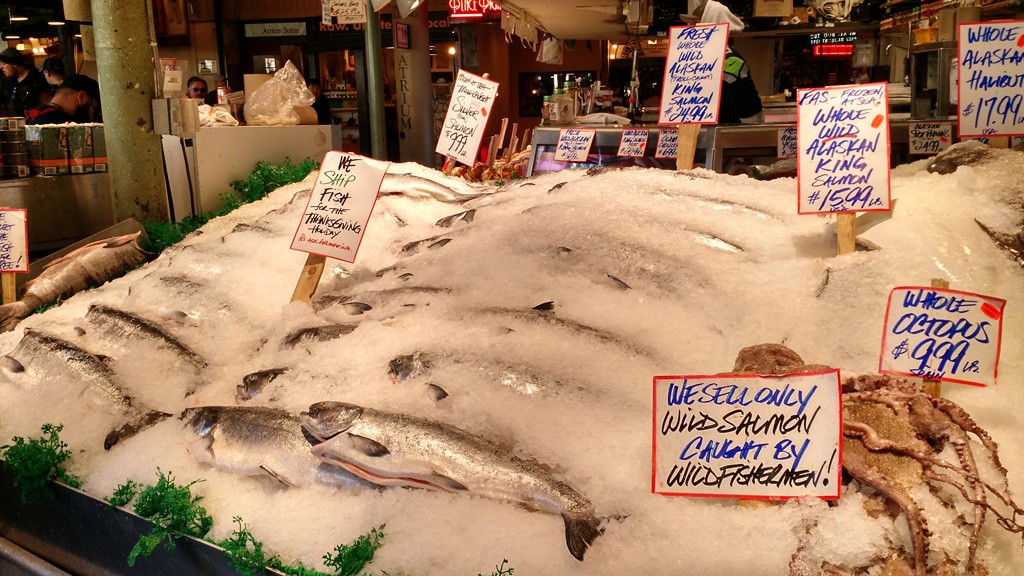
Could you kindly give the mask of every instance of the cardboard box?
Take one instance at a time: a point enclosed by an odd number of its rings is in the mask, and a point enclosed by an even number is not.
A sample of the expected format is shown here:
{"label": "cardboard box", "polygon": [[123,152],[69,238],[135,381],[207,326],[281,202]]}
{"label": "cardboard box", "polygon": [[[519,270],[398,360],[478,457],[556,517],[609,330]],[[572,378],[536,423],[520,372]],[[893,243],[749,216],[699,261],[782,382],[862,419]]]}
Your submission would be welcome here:
{"label": "cardboard box", "polygon": [[69,167],[71,174],[89,173],[93,172],[94,161],[92,125],[82,124],[77,125],[69,125],[68,130],[68,147]]}
{"label": "cardboard box", "polygon": [[793,0],[755,0],[753,14],[754,17],[776,17],[788,19],[792,16],[794,8]]}
{"label": "cardboard box", "polygon": [[92,131],[93,155],[93,172],[108,172],[108,161],[105,140],[104,128],[103,124],[92,124]]}
{"label": "cardboard box", "polygon": [[29,146],[28,162],[31,175],[57,175],[68,174],[70,170],[68,157],[69,135],[67,126],[41,125],[39,126],[26,126],[25,131]]}

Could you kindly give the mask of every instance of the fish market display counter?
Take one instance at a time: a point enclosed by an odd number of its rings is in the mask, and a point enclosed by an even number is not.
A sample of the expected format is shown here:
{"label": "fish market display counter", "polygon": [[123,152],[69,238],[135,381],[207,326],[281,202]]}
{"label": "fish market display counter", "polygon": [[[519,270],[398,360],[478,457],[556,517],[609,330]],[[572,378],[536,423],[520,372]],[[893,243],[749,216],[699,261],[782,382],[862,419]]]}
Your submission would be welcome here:
{"label": "fish market display counter", "polygon": [[7,208],[27,208],[29,251],[33,252],[59,249],[107,228],[116,223],[109,172],[92,173],[55,176],[42,176],[5,180],[0,180],[0,206]]}
{"label": "fish market display counter", "polygon": [[[675,158],[655,158],[655,150],[660,130],[674,127],[616,125],[596,128],[596,136],[586,162],[578,163],[555,161],[554,154],[561,127],[540,127],[534,130],[528,175],[541,174],[571,168],[602,166],[641,166],[676,169]],[[695,163],[717,172],[727,172],[731,160],[740,160],[745,164],[769,164],[779,159],[777,149],[780,131],[795,128],[795,122],[748,125],[702,126],[698,137]],[[891,165],[898,165],[912,160],[908,153],[908,127],[910,120],[890,120]],[[646,128],[650,132],[644,157],[637,158],[617,156],[622,130],[632,128]],[[595,128],[578,125],[568,127],[587,130]]]}

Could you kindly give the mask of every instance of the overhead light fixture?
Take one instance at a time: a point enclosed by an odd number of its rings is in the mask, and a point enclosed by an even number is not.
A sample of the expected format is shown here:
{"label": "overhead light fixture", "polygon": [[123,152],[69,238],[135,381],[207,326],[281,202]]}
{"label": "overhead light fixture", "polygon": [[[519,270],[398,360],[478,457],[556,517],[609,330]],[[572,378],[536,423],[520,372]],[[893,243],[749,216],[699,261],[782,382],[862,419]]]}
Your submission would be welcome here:
{"label": "overhead light fixture", "polygon": [[52,26],[64,26],[66,22],[62,21],[49,21],[48,24]]}
{"label": "overhead light fixture", "polygon": [[14,22],[23,21],[27,21],[29,17],[21,16],[13,16],[13,14],[10,18],[10,21]]}
{"label": "overhead light fixture", "polygon": [[24,43],[18,43],[15,47],[16,50],[20,51],[25,50],[25,46]]}
{"label": "overhead light fixture", "polygon": [[456,53],[456,48],[453,46],[448,49],[448,54],[454,56]]}
{"label": "overhead light fixture", "polygon": [[3,38],[6,40],[15,39],[20,39],[20,36],[16,35],[7,35]]}

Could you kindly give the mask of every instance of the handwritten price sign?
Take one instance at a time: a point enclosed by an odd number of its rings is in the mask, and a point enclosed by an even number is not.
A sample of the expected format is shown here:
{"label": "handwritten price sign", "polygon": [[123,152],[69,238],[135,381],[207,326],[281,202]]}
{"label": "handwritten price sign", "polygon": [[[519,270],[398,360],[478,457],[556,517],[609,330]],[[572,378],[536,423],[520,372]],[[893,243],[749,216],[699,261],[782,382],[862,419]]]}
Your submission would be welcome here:
{"label": "handwritten price sign", "polygon": [[1002,319],[1006,301],[998,298],[953,290],[928,287],[897,287],[891,292],[887,308],[879,371],[889,373],[982,386],[995,383],[1001,342]]}
{"label": "handwritten price sign", "polygon": [[840,382],[838,369],[821,372],[781,376],[737,375],[689,376],[659,376],[654,378],[654,443],[652,492],[665,495],[777,499],[814,496],[826,499],[838,499],[841,486],[840,435]]}
{"label": "handwritten price sign", "polygon": [[559,133],[559,138],[557,142],[554,158],[555,161],[571,162],[585,162],[587,158],[596,134],[596,130],[562,129]]}
{"label": "handwritten price sign", "polygon": [[678,155],[678,134],[677,130],[671,129],[659,131],[658,139],[656,144],[655,155],[656,158],[676,158]]}
{"label": "handwritten price sign", "polygon": [[799,214],[809,214],[848,211],[886,211],[890,209],[889,155],[890,146],[886,82],[815,89],[802,89],[797,91],[797,147]]}
{"label": "handwritten price sign", "polygon": [[649,136],[649,131],[645,129],[623,129],[621,137],[617,156],[624,157],[643,157],[645,153],[647,143]]}
{"label": "handwritten price sign", "polygon": [[354,262],[367,223],[377,198],[388,163],[338,151],[331,151],[325,155],[315,183],[291,245],[292,249],[333,258],[350,263]]}
{"label": "handwritten price sign", "polygon": [[797,147],[797,131],[796,127],[777,128],[777,158],[792,158],[796,157]]}
{"label": "handwritten price sign", "polygon": [[29,272],[27,228],[27,211],[23,209],[0,209],[0,272]]}
{"label": "handwritten price sign", "polygon": [[664,77],[659,124],[702,123],[715,124],[718,120],[721,88],[728,34],[728,23],[715,24],[702,24],[684,27],[671,27],[669,33],[670,43]]}
{"label": "handwritten price sign", "polygon": [[475,75],[460,69],[453,87],[453,92],[444,120],[440,136],[435,151],[444,156],[453,157],[464,164],[472,166],[475,162],[491,108],[497,95],[499,83]]}
{"label": "handwritten price sign", "polygon": [[958,31],[959,109],[959,136],[1024,135],[1024,44],[1024,21],[1007,21],[965,24],[961,24]]}
{"label": "handwritten price sign", "polygon": [[909,136],[909,153],[913,155],[919,155],[936,154],[945,150],[951,145],[952,135],[952,122],[912,122],[908,124]]}

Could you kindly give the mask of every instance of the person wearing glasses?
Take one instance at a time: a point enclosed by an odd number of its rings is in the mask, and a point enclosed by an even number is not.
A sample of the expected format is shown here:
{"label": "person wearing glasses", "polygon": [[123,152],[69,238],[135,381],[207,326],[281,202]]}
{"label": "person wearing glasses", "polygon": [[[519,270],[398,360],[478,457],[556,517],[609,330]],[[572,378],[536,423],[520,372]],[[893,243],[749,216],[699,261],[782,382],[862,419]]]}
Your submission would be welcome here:
{"label": "person wearing glasses", "polygon": [[187,97],[205,100],[208,93],[208,84],[205,80],[197,76],[194,76],[189,78],[186,85],[187,89]]}

